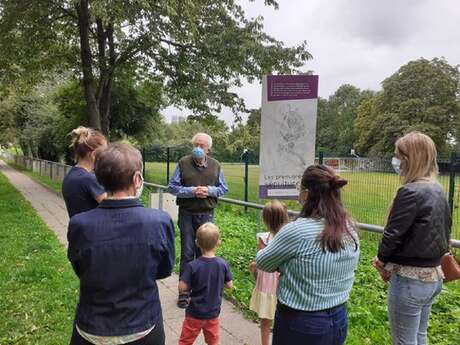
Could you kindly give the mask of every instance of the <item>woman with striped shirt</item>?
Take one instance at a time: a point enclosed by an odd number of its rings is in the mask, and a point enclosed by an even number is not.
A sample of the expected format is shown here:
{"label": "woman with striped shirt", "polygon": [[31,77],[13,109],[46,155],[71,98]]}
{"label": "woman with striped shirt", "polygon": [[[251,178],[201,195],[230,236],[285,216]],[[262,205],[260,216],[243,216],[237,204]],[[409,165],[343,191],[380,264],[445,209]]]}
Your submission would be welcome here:
{"label": "woman with striped shirt", "polygon": [[257,268],[269,272],[277,271],[281,273],[277,292],[278,300],[273,333],[273,345],[298,344],[321,345],[344,345],[347,333],[347,314],[346,305],[353,282],[359,255],[359,241],[354,227],[341,202],[340,188],[347,184],[347,181],[337,176],[331,168],[323,165],[312,165],[305,170],[301,182],[301,190],[299,198],[304,205],[298,219],[284,226],[270,244],[258,253],[256,258]]}

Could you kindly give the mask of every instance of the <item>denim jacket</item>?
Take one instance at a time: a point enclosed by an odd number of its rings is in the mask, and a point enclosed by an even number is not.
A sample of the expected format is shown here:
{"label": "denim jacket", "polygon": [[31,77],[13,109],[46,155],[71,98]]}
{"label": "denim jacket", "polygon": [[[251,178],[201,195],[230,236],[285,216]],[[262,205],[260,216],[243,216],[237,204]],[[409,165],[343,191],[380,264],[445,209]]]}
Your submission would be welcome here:
{"label": "denim jacket", "polygon": [[161,308],[156,280],[168,277],[171,273],[175,262],[174,227],[169,215],[159,210],[144,208],[138,199],[124,199],[120,200],[105,200],[95,209],[75,215],[70,219],[68,234],[68,257],[80,282],[80,293],[75,320],[79,328],[88,333],[103,336],[129,335],[149,329],[161,320]]}

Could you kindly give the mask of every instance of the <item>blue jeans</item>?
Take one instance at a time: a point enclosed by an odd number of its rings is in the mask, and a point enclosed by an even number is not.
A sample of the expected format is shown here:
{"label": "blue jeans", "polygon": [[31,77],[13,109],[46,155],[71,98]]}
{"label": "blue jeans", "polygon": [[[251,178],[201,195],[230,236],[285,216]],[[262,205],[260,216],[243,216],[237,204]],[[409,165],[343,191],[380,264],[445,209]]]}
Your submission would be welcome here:
{"label": "blue jeans", "polygon": [[182,210],[179,210],[178,219],[178,225],[180,229],[181,245],[180,272],[181,277],[185,264],[201,256],[201,250],[197,247],[195,242],[197,229],[203,224],[207,222],[213,222],[214,218],[213,211],[205,213],[197,214],[191,214]]}
{"label": "blue jeans", "polygon": [[430,312],[434,299],[440,292],[442,288],[442,280],[435,282],[423,282],[419,280],[412,279],[393,274],[390,281],[390,286],[388,292],[388,311],[393,342],[394,345],[424,345],[428,344],[427,335],[428,322]]}
{"label": "blue jeans", "polygon": [[273,332],[273,345],[340,345],[344,344],[347,334],[347,325],[348,327],[346,303],[341,305],[327,310],[314,312],[297,311],[278,303],[277,309],[275,315],[275,320]]}

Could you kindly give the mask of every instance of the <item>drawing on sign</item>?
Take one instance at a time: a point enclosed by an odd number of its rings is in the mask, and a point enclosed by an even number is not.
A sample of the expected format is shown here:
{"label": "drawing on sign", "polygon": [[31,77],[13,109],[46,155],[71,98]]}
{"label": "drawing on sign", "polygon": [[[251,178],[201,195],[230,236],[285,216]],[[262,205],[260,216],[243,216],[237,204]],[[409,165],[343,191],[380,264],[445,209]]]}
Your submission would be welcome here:
{"label": "drawing on sign", "polygon": [[305,163],[305,159],[304,159],[301,151],[302,147],[298,144],[301,140],[305,132],[305,125],[304,121],[299,112],[298,108],[294,108],[290,105],[286,105],[281,109],[282,121],[279,128],[279,136],[285,140],[278,143],[278,153],[281,155],[286,154],[291,155],[298,158],[303,166]]}
{"label": "drawing on sign", "polygon": [[317,103],[318,76],[306,75],[274,75],[263,78],[262,97],[261,126],[260,162],[259,185],[259,198],[295,199],[299,195],[295,185],[301,178],[306,166],[314,163],[316,119]]}

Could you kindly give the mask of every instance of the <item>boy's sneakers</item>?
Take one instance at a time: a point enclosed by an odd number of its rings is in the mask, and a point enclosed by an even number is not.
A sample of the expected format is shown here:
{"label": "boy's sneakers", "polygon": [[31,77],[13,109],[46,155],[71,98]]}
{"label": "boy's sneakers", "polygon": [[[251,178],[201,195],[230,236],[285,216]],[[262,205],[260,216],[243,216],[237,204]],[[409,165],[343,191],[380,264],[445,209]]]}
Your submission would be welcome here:
{"label": "boy's sneakers", "polygon": [[189,294],[185,293],[180,293],[178,297],[177,304],[178,307],[183,309],[187,308],[188,304]]}

